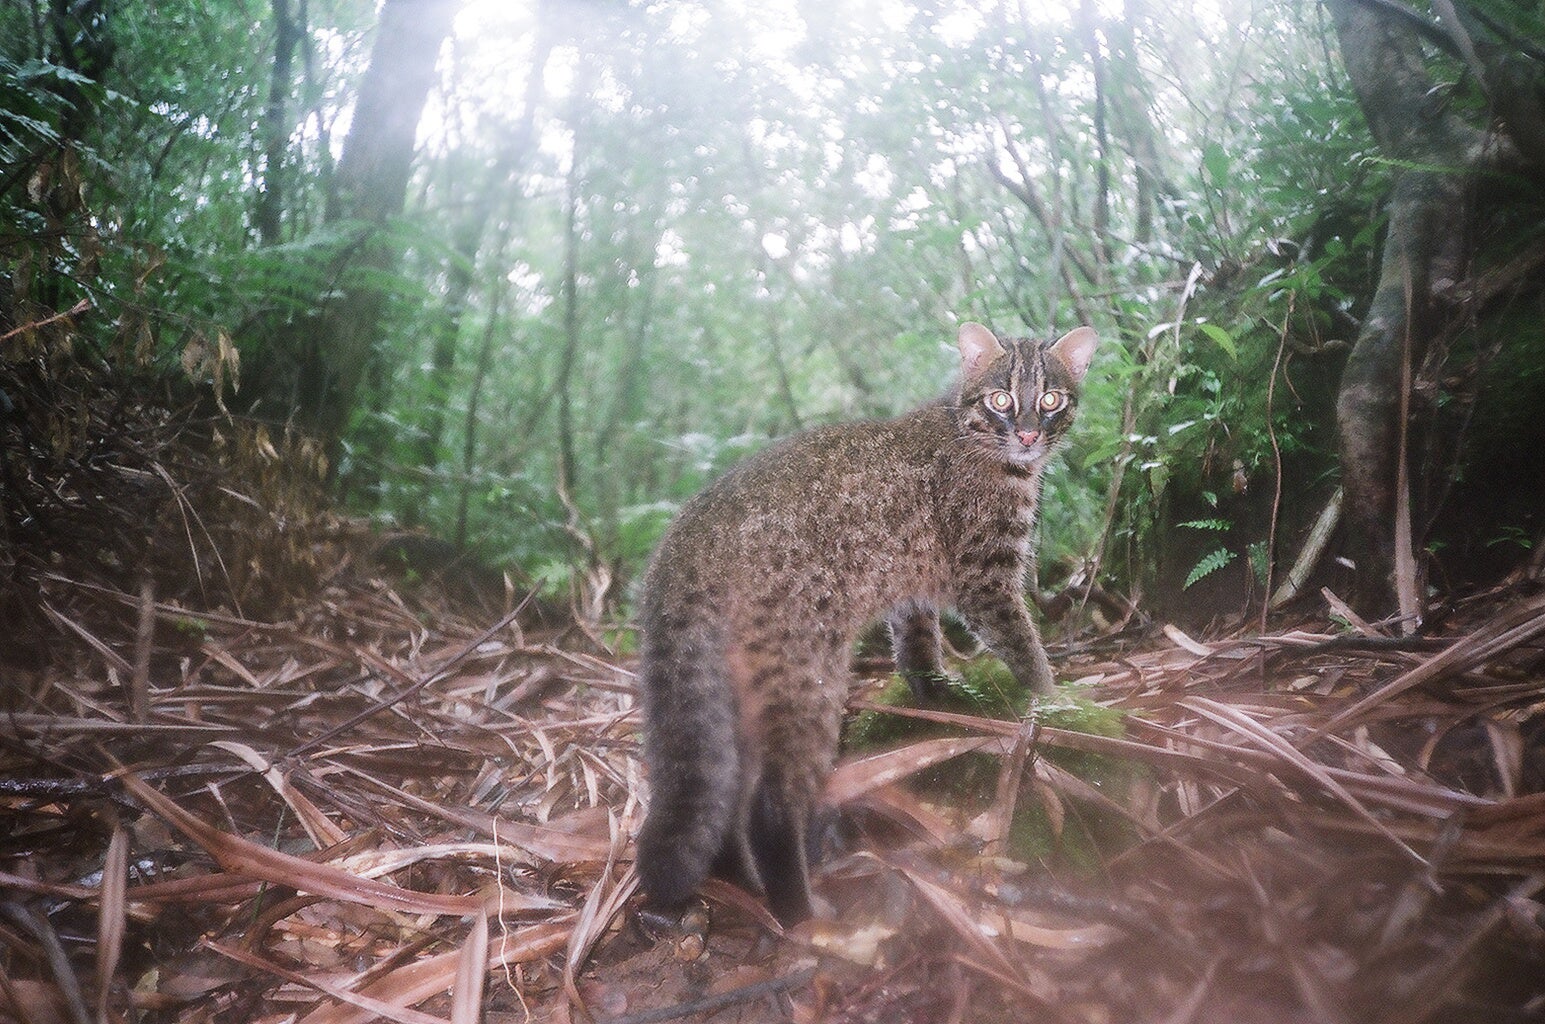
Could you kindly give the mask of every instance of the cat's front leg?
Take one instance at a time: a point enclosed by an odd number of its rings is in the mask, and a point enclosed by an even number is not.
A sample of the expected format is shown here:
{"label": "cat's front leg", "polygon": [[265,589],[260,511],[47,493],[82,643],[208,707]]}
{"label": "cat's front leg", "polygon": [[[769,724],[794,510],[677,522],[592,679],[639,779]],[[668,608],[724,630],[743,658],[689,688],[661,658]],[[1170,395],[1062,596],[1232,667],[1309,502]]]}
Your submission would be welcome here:
{"label": "cat's front leg", "polygon": [[1018,586],[998,579],[994,579],[963,590],[958,597],[957,608],[978,638],[1006,664],[1018,683],[1036,694],[1056,693],[1054,679],[1048,659],[1023,595]]}
{"label": "cat's front leg", "polygon": [[940,623],[937,608],[927,604],[908,604],[894,610],[887,618],[897,670],[906,681],[919,701],[931,703],[942,701],[947,695],[949,679],[944,670]]}

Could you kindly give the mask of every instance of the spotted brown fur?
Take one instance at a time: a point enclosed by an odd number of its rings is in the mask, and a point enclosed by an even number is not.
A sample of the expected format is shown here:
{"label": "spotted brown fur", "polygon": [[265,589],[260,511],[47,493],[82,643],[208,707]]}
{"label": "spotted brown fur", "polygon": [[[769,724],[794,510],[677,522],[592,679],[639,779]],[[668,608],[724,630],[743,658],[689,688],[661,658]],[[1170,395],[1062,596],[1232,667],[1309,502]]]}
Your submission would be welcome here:
{"label": "spotted brown fur", "polygon": [[[1050,345],[1026,339],[999,339],[979,324],[960,327],[961,380],[950,396],[895,419],[822,428],[797,435],[741,463],[687,505],[667,532],[646,575],[641,612],[641,676],[651,800],[638,851],[639,877],[652,904],[668,911],[682,907],[712,868],[764,894],[777,917],[789,923],[810,915],[810,833],[821,791],[836,757],[852,642],[866,623],[884,618],[891,630],[899,669],[923,700],[935,694],[943,678],[937,610],[954,606],[1025,687],[1040,693],[1054,688],[1050,666],[1025,603],[1022,585],[1032,553],[1028,541],[1046,461],[1074,419],[1078,390],[1095,344],[1094,332],[1082,327]],[[1056,392],[1054,412],[1040,401]]]}

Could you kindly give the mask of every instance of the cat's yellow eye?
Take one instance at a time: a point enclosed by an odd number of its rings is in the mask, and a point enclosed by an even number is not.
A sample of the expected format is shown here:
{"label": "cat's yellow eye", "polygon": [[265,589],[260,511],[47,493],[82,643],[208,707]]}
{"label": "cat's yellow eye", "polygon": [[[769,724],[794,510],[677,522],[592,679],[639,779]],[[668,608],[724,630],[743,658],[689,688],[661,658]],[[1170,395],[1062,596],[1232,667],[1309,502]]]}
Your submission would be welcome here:
{"label": "cat's yellow eye", "polygon": [[1045,413],[1053,413],[1058,411],[1066,405],[1068,400],[1066,393],[1061,391],[1048,391],[1041,396],[1038,403],[1040,410]]}
{"label": "cat's yellow eye", "polygon": [[985,395],[985,401],[989,408],[997,412],[1008,412],[1014,407],[1014,399],[1007,391],[995,390]]}

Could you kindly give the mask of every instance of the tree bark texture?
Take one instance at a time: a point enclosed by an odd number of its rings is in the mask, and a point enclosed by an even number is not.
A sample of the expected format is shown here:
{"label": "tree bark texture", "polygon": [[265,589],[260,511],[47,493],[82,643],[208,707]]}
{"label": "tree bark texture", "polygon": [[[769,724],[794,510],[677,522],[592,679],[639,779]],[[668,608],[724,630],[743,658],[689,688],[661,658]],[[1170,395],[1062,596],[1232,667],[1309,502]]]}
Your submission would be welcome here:
{"label": "tree bark texture", "polygon": [[380,231],[387,221],[402,213],[411,172],[417,128],[434,76],[437,58],[458,7],[458,0],[385,0],[370,63],[362,81],[354,114],[337,172],[337,191],[324,217],[329,224],[358,223],[358,232],[349,255],[351,272],[340,296],[325,310],[318,323],[300,393],[300,417],[326,443],[334,465],[341,438],[355,407],[358,389],[375,350],[386,294],[379,282],[396,268],[397,252]]}
{"label": "tree bark texture", "polygon": [[289,109],[295,51],[300,41],[303,27],[291,9],[291,0],[271,0],[276,30],[274,59],[263,123],[264,149],[263,179],[254,218],[260,244],[268,247],[280,243],[285,199],[284,177],[285,162],[292,125]]}
{"label": "tree bark texture", "polygon": [[1381,151],[1399,167],[1388,205],[1388,223],[1377,290],[1343,374],[1337,412],[1348,530],[1347,549],[1360,570],[1358,602],[1369,614],[1387,612],[1398,592],[1416,593],[1414,549],[1422,539],[1395,527],[1403,516],[1416,525],[1427,521],[1422,505],[1426,482],[1409,475],[1409,469],[1422,465],[1418,434],[1409,428],[1429,410],[1413,408],[1409,382],[1431,344],[1464,312],[1457,298],[1467,274],[1474,219],[1473,174],[1495,149],[1486,135],[1452,115],[1428,73],[1418,38],[1408,23],[1355,0],[1328,0],[1346,69],[1367,122]]}
{"label": "tree bark texture", "polygon": [[573,373],[580,345],[580,328],[577,290],[580,234],[578,228],[581,172],[580,167],[580,148],[577,143],[568,176],[564,228],[564,258],[561,291],[563,334],[563,347],[556,383],[559,407],[558,439],[560,452],[559,477],[560,490],[571,496],[577,487],[577,464],[574,435],[575,431],[571,387]]}

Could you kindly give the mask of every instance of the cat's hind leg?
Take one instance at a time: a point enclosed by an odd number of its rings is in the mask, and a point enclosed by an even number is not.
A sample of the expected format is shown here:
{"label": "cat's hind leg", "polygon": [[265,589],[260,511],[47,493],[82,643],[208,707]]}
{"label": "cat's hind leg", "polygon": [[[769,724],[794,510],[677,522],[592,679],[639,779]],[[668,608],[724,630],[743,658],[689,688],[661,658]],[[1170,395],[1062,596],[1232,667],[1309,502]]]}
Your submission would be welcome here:
{"label": "cat's hind leg", "polygon": [[782,923],[789,926],[810,917],[812,910],[811,882],[812,840],[825,786],[836,759],[842,715],[847,695],[847,645],[835,646],[808,661],[777,663],[759,693],[760,770],[743,811],[744,847],[755,868],[769,907]]}
{"label": "cat's hind leg", "polygon": [[811,826],[812,810],[804,796],[785,783],[779,771],[774,770],[765,774],[751,804],[746,839],[750,855],[755,861],[768,906],[785,927],[809,918],[812,910],[808,837]]}

